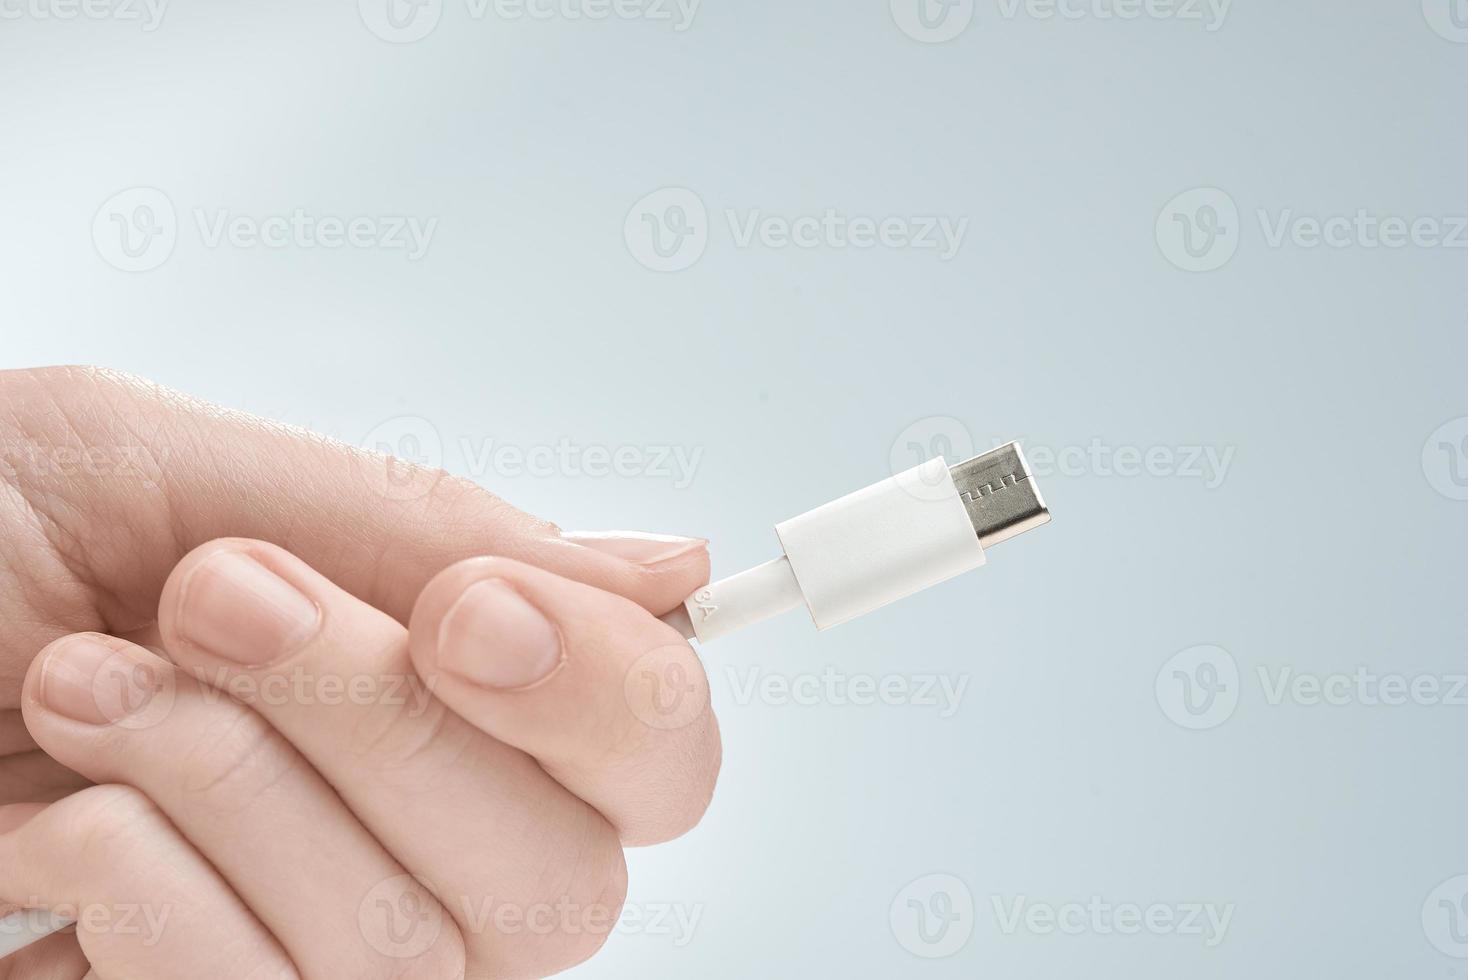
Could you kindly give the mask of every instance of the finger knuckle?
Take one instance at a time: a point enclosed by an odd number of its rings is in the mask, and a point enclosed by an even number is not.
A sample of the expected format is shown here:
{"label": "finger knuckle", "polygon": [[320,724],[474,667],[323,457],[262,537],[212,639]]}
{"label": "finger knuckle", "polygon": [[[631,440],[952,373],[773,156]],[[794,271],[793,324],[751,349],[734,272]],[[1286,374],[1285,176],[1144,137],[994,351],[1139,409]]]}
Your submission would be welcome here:
{"label": "finger knuckle", "polygon": [[155,835],[168,821],[149,797],[132,786],[109,784],[88,788],[58,804],[68,837],[74,841],[73,849],[83,863],[106,867],[114,866],[120,857],[142,852],[138,842]]}
{"label": "finger knuckle", "polygon": [[182,759],[178,768],[181,797],[186,805],[213,814],[232,814],[244,810],[300,769],[303,763],[299,755],[265,719],[248,708],[231,704],[220,711],[207,728],[196,736],[193,746]]}
{"label": "finger knuckle", "polygon": [[350,731],[348,750],[355,759],[370,760],[375,769],[387,775],[412,775],[417,777],[437,779],[472,747],[476,734],[442,703],[435,699],[427,700],[418,710],[393,700],[380,701],[366,707]]}

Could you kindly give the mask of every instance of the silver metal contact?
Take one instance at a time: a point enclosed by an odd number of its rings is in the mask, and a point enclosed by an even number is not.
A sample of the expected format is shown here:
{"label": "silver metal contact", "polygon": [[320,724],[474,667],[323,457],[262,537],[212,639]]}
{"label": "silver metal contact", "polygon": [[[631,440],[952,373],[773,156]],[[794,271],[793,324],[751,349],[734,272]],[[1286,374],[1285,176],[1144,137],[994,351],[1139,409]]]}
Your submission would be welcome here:
{"label": "silver metal contact", "polygon": [[985,549],[1049,522],[1050,515],[1018,443],[1010,443],[953,466],[950,470],[980,542]]}

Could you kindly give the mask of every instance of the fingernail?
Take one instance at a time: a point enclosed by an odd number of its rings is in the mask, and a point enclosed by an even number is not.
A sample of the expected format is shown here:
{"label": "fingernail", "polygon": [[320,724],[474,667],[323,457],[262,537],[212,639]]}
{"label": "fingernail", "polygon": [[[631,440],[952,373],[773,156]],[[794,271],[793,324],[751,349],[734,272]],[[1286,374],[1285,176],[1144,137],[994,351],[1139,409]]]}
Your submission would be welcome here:
{"label": "fingernail", "polygon": [[562,539],[599,551],[636,564],[652,565],[679,558],[707,547],[707,539],[629,531],[605,532],[563,532]]}
{"label": "fingernail", "polygon": [[117,650],[91,637],[77,636],[61,642],[50,651],[42,667],[40,690],[40,700],[47,709],[78,722],[91,725],[103,725],[115,723],[146,706],[159,688],[153,666],[123,651]]}
{"label": "fingernail", "polygon": [[559,630],[514,588],[502,580],[490,579],[471,584],[449,610],[439,629],[437,657],[440,667],[470,682],[495,689],[512,690],[529,687],[551,676],[564,660]]}
{"label": "fingernail", "polygon": [[282,578],[243,552],[223,551],[211,557],[193,570],[182,588],[177,626],[185,639],[196,646],[219,657],[245,666],[262,666],[282,659],[299,650],[318,630],[320,615],[316,605]]}

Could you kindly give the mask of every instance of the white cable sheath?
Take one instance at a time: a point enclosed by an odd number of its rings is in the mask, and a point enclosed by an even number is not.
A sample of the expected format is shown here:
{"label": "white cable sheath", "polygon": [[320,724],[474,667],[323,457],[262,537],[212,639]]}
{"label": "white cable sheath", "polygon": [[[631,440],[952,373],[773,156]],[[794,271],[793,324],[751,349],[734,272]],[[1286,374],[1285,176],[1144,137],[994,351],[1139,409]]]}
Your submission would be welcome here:
{"label": "white cable sheath", "polygon": [[[777,525],[776,530],[785,556],[703,588],[685,602],[688,630],[703,644],[804,603],[819,630],[830,628],[984,564],[985,556],[946,461],[941,457]],[[667,618],[679,626],[685,626],[682,614]]]}
{"label": "white cable sheath", "polygon": [[15,912],[0,918],[0,960],[39,941],[71,924],[70,920],[62,918],[44,910],[28,909]]}

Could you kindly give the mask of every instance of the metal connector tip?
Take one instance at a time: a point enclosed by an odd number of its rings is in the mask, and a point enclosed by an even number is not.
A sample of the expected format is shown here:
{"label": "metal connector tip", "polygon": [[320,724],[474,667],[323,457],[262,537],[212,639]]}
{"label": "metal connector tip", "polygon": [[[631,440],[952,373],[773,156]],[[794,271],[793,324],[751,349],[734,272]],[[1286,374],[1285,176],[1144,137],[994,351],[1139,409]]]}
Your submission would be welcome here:
{"label": "metal connector tip", "polygon": [[1050,515],[1018,443],[1010,443],[951,467],[950,471],[981,544],[985,549],[1049,522]]}

